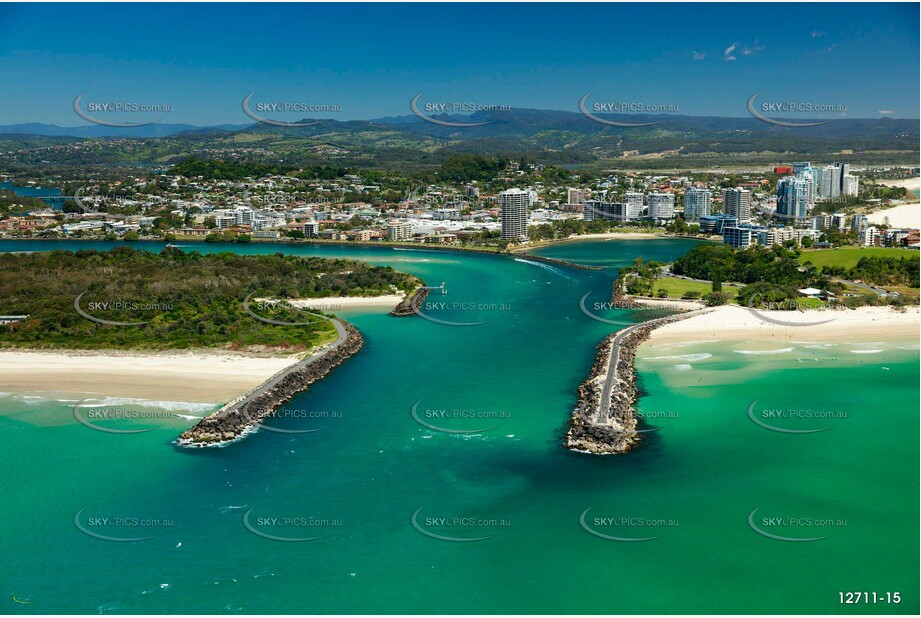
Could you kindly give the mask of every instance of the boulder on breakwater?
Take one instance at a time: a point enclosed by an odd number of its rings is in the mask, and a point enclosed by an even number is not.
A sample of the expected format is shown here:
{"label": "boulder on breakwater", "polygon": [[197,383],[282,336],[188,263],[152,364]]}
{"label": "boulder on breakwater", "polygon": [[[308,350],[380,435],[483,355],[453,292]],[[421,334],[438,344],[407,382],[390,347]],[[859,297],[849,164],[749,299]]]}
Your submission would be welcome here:
{"label": "boulder on breakwater", "polygon": [[[578,388],[578,405],[573,412],[563,446],[568,449],[592,454],[624,454],[640,444],[642,433],[637,428],[639,423],[634,406],[638,398],[634,362],[637,349],[657,327],[689,317],[688,313],[651,320],[632,327],[619,343],[619,354],[615,368],[611,366],[611,355],[617,352],[615,340],[620,332],[612,333],[597,346],[597,353],[588,377]],[[615,372],[607,415],[602,419],[604,387],[610,370]]]}
{"label": "boulder on breakwater", "polygon": [[429,294],[429,289],[425,286],[421,286],[415,290],[412,294],[408,295],[391,311],[389,315],[395,317],[407,317],[417,315],[417,309]]}
{"label": "boulder on breakwater", "polygon": [[306,359],[284,370],[241,398],[230,403],[203,419],[193,427],[181,434],[177,444],[186,447],[215,446],[238,439],[262,420],[270,416],[296,394],[305,390],[312,384],[322,379],[334,369],[360,350],[364,344],[360,332],[350,324],[341,320],[346,332],[346,337],[339,345],[323,354]]}
{"label": "boulder on breakwater", "polygon": [[520,253],[513,253],[514,257],[523,258],[546,263],[553,265],[559,265],[584,270],[604,270],[606,266],[588,265],[578,264],[559,259],[546,257],[533,254],[531,253],[524,252]]}

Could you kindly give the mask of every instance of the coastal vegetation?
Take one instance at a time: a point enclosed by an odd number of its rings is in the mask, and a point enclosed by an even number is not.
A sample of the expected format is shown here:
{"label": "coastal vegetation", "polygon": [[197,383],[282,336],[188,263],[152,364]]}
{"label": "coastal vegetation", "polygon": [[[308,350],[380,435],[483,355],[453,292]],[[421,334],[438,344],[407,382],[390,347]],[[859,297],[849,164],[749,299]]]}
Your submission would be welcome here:
{"label": "coastal vegetation", "polygon": [[628,295],[662,298],[672,298],[688,300],[702,300],[707,304],[713,306],[724,304],[735,296],[735,290],[729,286],[724,290],[721,278],[715,281],[699,281],[671,276],[666,270],[664,263],[656,261],[645,262],[640,258],[636,258],[631,268],[621,270],[615,289],[625,291]]}
{"label": "coastal vegetation", "polygon": [[[829,260],[819,268],[799,250],[778,245],[771,248],[756,246],[741,250],[718,244],[699,244],[671,265],[671,277],[659,262],[644,263],[639,257],[630,269],[621,270],[617,287],[632,295],[668,298],[700,299],[712,306],[723,304],[734,300],[740,304],[760,307],[797,308],[822,305],[821,300],[802,297],[799,289],[816,287],[844,306],[918,304],[919,262],[916,254],[908,250],[873,248],[810,252],[805,255],[837,255],[847,259]],[[856,285],[890,286],[897,294],[885,296]]]}
{"label": "coastal vegetation", "polygon": [[[0,327],[0,347],[170,350],[204,348],[220,348],[229,350],[298,352],[335,339],[335,331],[328,321],[284,300],[392,294],[413,291],[420,283],[415,276],[353,260],[293,257],[278,253],[272,255],[202,254],[169,247],[158,254],[121,247],[108,251],[59,251],[23,254],[0,254],[0,315],[25,315],[29,318]],[[252,315],[293,325],[283,326],[259,320]]]}

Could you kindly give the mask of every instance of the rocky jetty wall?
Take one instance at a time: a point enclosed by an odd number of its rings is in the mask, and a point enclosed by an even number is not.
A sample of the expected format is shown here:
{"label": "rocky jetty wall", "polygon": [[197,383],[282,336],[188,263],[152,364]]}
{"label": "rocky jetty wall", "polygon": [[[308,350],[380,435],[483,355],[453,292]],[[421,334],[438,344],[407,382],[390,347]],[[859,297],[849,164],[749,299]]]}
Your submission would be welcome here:
{"label": "rocky jetty wall", "polygon": [[613,306],[617,308],[630,309],[636,309],[640,307],[638,303],[635,302],[633,296],[624,294],[623,290],[624,288],[622,280],[617,279],[612,282],[612,292],[610,301]]}
{"label": "rocky jetty wall", "polygon": [[[684,319],[697,312],[681,314],[647,321],[609,335],[597,347],[597,353],[588,377],[578,388],[578,401],[570,421],[570,426],[564,440],[564,448],[592,454],[624,454],[640,444],[644,431],[638,428],[639,421],[634,407],[639,394],[636,384],[634,361],[637,348],[647,340],[652,330],[660,326]],[[603,414],[605,391],[609,371],[615,372],[607,414]],[[611,354],[617,354],[616,366],[611,367]]]}
{"label": "rocky jetty wall", "polygon": [[203,419],[181,435],[177,442],[179,446],[192,447],[215,446],[236,440],[250,431],[262,420],[270,416],[296,394],[305,390],[312,384],[322,379],[337,367],[359,351],[363,345],[363,339],[359,331],[350,324],[340,320],[345,330],[346,335],[344,340],[326,353],[303,360],[280,372],[258,387]]}
{"label": "rocky jetty wall", "polygon": [[417,315],[417,308],[420,307],[429,293],[429,289],[424,286],[418,288],[411,294],[406,296],[389,314],[394,317],[407,317]]}
{"label": "rocky jetty wall", "polygon": [[523,258],[546,263],[553,265],[559,265],[584,270],[604,270],[606,266],[588,265],[578,264],[559,259],[546,257],[533,254],[533,253],[522,252],[510,254],[514,257]]}

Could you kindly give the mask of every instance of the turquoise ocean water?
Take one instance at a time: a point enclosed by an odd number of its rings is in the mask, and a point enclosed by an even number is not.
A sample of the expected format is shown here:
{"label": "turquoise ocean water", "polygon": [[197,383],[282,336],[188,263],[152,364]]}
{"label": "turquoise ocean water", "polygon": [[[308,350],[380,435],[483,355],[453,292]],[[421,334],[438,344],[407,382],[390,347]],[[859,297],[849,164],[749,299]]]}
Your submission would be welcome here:
{"label": "turquoise ocean water", "polygon": [[[653,430],[641,449],[625,457],[589,457],[559,448],[575,397],[601,339],[616,327],[589,319],[579,308],[580,297],[606,301],[617,268],[642,258],[670,260],[685,253],[693,240],[615,241],[552,246],[545,254],[609,266],[605,271],[583,271],[503,257],[414,250],[278,245],[189,246],[184,249],[354,257],[417,274],[432,284],[446,283],[451,309],[430,308],[439,320],[486,323],[452,327],[418,318],[390,319],[383,309],[342,312],[365,334],[366,349],[288,405],[292,417],[271,422],[277,429],[318,431],[294,434],[263,430],[227,448],[190,451],[173,448],[171,440],[214,406],[171,402],[166,384],[162,402],[105,401],[163,413],[156,419],[111,421],[111,427],[153,430],[129,435],[97,432],[76,422],[71,409],[81,395],[46,392],[0,394],[0,446],[4,455],[0,576],[4,613],[660,613],[919,613],[918,342],[914,340],[819,344],[808,339],[781,345],[729,342],[644,345],[637,364],[644,394],[639,407]],[[4,241],[0,251],[109,248],[115,243]],[[901,604],[840,605],[839,592],[900,593]],[[630,323],[643,318],[637,312],[611,310],[598,315]],[[750,405],[755,418],[778,429],[823,431],[787,434],[757,425],[748,415]],[[770,416],[772,410],[809,410],[813,417]],[[461,434],[430,430],[413,419],[448,429],[489,431]]]}

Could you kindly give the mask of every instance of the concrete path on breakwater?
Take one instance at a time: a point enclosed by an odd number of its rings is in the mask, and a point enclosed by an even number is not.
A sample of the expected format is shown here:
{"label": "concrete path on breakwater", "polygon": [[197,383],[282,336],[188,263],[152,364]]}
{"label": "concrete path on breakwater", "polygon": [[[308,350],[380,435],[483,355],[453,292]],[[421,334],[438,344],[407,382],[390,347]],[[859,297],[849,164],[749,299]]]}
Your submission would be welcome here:
{"label": "concrete path on breakwater", "polygon": [[[596,423],[609,421],[612,392],[618,381],[617,371],[622,343],[626,337],[636,330],[641,327],[655,326],[662,322],[673,320],[677,316],[668,316],[638,323],[619,331],[612,341],[607,371],[597,414],[591,416]],[[681,319],[707,312],[707,309],[700,309],[681,314]]]}

